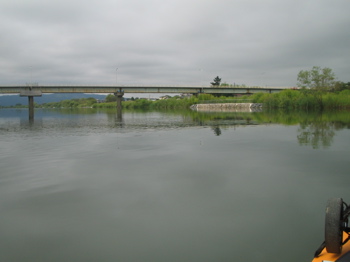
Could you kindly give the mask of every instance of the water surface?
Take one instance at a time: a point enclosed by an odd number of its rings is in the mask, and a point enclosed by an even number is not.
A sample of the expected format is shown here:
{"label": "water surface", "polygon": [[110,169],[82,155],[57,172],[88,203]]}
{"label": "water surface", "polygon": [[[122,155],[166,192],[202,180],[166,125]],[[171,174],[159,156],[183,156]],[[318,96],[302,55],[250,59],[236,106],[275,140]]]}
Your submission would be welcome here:
{"label": "water surface", "polygon": [[315,250],[323,240],[324,209],[327,198],[336,196],[350,202],[349,150],[350,140],[348,114],[316,114],[306,115],[294,114],[240,113],[224,114],[148,112],[124,112],[121,120],[114,112],[94,111],[37,111],[33,122],[28,122],[26,110],[2,109],[0,113],[0,233],[0,261],[247,261],[310,261]]}

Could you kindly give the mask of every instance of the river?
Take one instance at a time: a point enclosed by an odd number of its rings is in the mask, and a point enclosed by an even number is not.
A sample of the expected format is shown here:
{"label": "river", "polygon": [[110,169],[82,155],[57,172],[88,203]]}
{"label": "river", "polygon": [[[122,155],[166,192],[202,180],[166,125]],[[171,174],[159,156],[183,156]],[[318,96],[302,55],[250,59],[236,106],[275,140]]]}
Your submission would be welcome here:
{"label": "river", "polygon": [[81,110],[36,110],[34,121],[29,121],[27,109],[0,109],[0,261],[75,261],[153,261],[202,261],[311,261],[314,252],[323,240],[325,206],[328,198],[336,196],[350,202],[349,184],[350,120],[348,111],[324,114],[308,113],[221,113],[175,112],[124,112],[121,119],[114,111]]}

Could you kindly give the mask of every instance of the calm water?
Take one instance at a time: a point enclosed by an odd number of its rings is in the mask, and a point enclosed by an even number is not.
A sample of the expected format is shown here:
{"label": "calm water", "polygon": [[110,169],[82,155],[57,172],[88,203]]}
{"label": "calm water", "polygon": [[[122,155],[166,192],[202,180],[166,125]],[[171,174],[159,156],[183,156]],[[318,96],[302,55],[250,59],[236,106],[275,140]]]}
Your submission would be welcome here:
{"label": "calm water", "polygon": [[114,112],[82,111],[37,111],[34,122],[29,123],[26,110],[2,109],[0,113],[0,261],[134,261],[310,261],[315,250],[323,240],[324,209],[328,197],[338,196],[350,202],[349,184],[350,122],[349,112],[323,115],[248,113],[213,114],[188,112],[182,113],[143,112],[125,113],[120,120]]}

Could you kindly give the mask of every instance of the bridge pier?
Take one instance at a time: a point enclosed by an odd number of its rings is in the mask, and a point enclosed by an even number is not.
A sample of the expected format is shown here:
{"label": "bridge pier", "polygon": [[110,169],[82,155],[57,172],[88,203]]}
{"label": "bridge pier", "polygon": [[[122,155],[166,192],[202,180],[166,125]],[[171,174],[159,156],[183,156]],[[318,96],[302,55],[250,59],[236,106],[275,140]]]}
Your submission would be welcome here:
{"label": "bridge pier", "polygon": [[40,91],[35,91],[31,88],[28,90],[22,91],[20,94],[21,97],[28,97],[28,103],[29,119],[30,121],[34,120],[34,98],[35,96],[38,97],[42,96],[42,92]]}
{"label": "bridge pier", "polygon": [[118,119],[122,119],[122,101],[124,93],[124,91],[120,89],[121,90],[119,90],[115,93],[113,94],[116,96],[117,108],[117,115]]}
{"label": "bridge pier", "polygon": [[29,119],[30,121],[34,120],[34,96],[28,96],[28,105],[29,115]]}

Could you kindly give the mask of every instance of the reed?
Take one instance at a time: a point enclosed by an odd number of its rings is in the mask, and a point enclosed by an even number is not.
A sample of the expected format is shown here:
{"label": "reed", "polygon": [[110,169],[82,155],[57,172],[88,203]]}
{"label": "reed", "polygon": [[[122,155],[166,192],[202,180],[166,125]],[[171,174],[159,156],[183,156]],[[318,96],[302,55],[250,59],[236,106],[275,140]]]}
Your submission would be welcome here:
{"label": "reed", "polygon": [[251,99],[256,103],[263,103],[266,108],[270,108],[275,109],[275,108],[294,109],[313,109],[341,109],[350,108],[350,90],[345,90],[338,93],[324,92],[315,91],[311,90],[292,90],[288,89],[290,90],[285,90],[278,93],[270,94],[263,93],[259,93],[252,95]]}
{"label": "reed", "polygon": [[[289,110],[309,110],[332,109],[350,109],[350,90],[344,90],[338,93],[326,92],[319,92],[307,89],[301,90],[293,90],[289,89],[280,92],[271,94],[267,93],[257,93],[250,96],[241,96],[235,98],[235,103],[249,99],[253,103],[263,103],[265,108],[274,109],[282,108]],[[197,96],[187,97],[186,98],[174,97],[167,99],[154,101],[150,101],[146,99],[139,99],[132,101],[122,101],[123,108],[130,109],[188,109],[191,105],[213,101],[221,101],[219,103],[232,102],[232,97],[219,97],[219,98],[209,94],[201,94]],[[108,103],[101,103],[92,105],[95,108],[116,108],[116,102],[110,102]]]}

